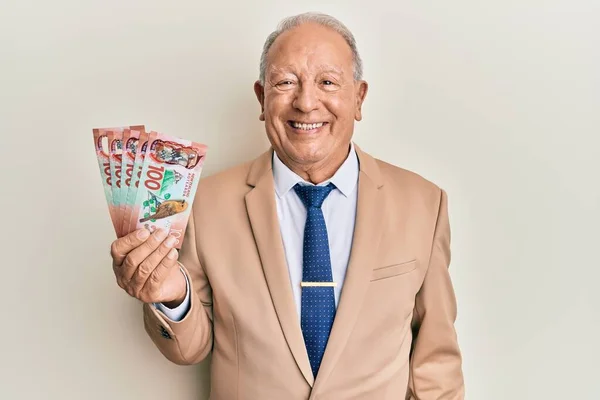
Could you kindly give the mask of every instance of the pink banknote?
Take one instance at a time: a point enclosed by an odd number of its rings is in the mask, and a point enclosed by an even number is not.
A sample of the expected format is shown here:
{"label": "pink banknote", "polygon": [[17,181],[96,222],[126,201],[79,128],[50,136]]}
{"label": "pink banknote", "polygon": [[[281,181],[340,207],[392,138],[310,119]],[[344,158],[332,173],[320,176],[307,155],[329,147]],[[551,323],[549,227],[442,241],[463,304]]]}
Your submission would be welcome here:
{"label": "pink banknote", "polygon": [[[109,159],[109,164],[111,173],[112,193],[112,205],[118,222],[121,221],[123,217],[121,207],[121,179],[122,157],[122,144],[123,130],[109,130],[108,133]],[[119,229],[116,236],[120,237],[123,235],[122,231]],[[117,221],[117,226],[120,228],[120,226]]]}
{"label": "pink banknote", "polygon": [[[148,133],[135,131],[134,130],[125,142],[125,155],[126,163],[125,172],[122,176],[126,176],[124,186],[127,186],[127,194],[124,203],[124,209],[121,232],[125,234],[129,233],[129,222],[131,218],[131,213],[133,204],[136,198],[137,190],[139,183],[139,179],[143,165],[144,157],[148,139]],[[131,160],[133,158],[133,166],[130,166]]]}
{"label": "pink banknote", "polygon": [[[114,205],[120,204],[120,197],[121,193],[116,193],[115,188],[120,188],[121,150],[121,145],[119,137],[125,129],[133,129],[139,131],[145,131],[144,125],[134,125],[136,126],[105,128],[97,128],[93,129],[93,136],[98,164],[102,180],[105,197],[107,202],[111,219],[116,233],[119,238],[122,234],[122,221],[120,209]],[[118,171],[118,183],[117,180],[117,169]]]}
{"label": "pink banknote", "polygon": [[180,248],[187,224],[193,201],[201,174],[207,150],[205,145],[155,132],[151,132],[149,136],[135,200],[132,204],[130,221],[128,231],[145,228],[152,232],[159,228],[164,228],[177,239],[175,248]]}
{"label": "pink banknote", "polygon": [[[127,213],[127,197],[129,192],[134,171],[135,161],[135,157],[137,150],[137,146],[139,139],[140,132],[135,130],[127,129],[123,129],[122,148],[121,181],[120,213],[122,217],[121,221],[125,220]],[[123,221],[121,224],[121,233],[125,234],[128,232],[125,231]]]}

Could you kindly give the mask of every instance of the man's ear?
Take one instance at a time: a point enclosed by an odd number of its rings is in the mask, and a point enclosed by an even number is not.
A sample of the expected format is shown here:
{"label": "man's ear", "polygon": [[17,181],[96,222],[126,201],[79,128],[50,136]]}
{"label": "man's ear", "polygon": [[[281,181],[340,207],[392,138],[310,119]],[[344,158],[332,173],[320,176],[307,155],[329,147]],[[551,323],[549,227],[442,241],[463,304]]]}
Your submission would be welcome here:
{"label": "man's ear", "polygon": [[262,84],[257,80],[254,84],[254,90],[257,98],[261,106],[261,113],[259,117],[260,122],[261,121],[265,121],[264,110],[264,88]]}
{"label": "man's ear", "polygon": [[362,105],[368,91],[368,83],[362,80],[361,81],[357,81],[356,96],[355,120],[358,121],[362,120]]}

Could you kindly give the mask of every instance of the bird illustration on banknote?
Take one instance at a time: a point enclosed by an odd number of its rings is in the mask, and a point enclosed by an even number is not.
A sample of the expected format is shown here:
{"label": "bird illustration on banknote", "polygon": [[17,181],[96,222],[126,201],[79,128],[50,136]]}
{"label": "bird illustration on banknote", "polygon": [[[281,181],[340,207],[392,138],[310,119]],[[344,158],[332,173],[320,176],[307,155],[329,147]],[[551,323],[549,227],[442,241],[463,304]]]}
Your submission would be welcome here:
{"label": "bird illustration on banknote", "polygon": [[138,220],[142,223],[152,220],[160,219],[168,217],[182,212],[186,210],[188,206],[187,200],[167,200],[160,202],[155,198],[156,210],[153,214]]}

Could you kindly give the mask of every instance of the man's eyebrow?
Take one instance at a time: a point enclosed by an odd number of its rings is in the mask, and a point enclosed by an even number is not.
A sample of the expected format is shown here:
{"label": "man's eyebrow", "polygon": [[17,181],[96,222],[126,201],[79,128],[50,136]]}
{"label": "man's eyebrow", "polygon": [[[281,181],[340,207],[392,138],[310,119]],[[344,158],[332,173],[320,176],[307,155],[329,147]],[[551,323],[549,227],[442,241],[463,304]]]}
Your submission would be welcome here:
{"label": "man's eyebrow", "polygon": [[[296,70],[295,66],[291,65],[279,65],[281,66],[270,65],[267,72],[269,76],[273,75],[284,74],[296,74]],[[323,65],[318,67],[318,73],[322,74],[325,73],[333,74],[338,76],[343,77],[344,75],[343,69],[330,65]]]}

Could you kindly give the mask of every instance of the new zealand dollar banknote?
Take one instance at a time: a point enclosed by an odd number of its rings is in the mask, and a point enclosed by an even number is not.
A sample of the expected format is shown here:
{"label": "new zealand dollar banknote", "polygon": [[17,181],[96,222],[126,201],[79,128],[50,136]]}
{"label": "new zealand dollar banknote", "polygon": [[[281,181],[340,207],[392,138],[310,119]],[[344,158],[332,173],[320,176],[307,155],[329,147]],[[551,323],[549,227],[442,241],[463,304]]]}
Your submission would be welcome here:
{"label": "new zealand dollar banknote", "polygon": [[144,126],[93,129],[97,156],[106,199],[113,224],[119,238],[137,229],[146,228],[152,232],[162,227],[178,240],[174,248],[180,248],[207,152],[207,146],[196,142],[156,132],[146,133]]}
{"label": "new zealand dollar banknote", "polygon": [[180,248],[201,174],[208,146],[199,143],[151,131],[149,135],[135,200],[132,204],[129,231],[147,227],[151,232],[159,228],[164,228],[177,239],[175,248]]}
{"label": "new zealand dollar banknote", "polygon": [[[117,236],[121,236],[121,225],[120,211],[116,205],[120,203],[120,188],[121,184],[120,180],[121,150],[121,140],[118,136],[126,129],[132,129],[143,132],[146,128],[142,125],[135,126],[104,128],[97,128],[93,129],[93,136],[97,160],[100,171],[105,198],[109,209],[109,213]],[[119,188],[119,194],[118,199],[116,193]]]}

